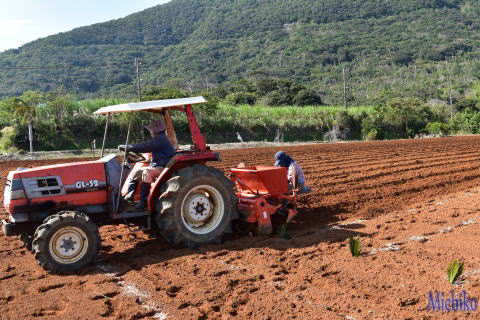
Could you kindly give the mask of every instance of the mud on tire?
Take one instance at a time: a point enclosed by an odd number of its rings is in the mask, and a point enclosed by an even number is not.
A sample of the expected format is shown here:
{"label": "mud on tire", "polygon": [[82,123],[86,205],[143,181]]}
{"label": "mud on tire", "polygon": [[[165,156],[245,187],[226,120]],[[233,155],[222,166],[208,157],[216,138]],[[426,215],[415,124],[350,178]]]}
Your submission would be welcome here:
{"label": "mud on tire", "polygon": [[66,274],[76,272],[93,261],[97,254],[100,247],[100,238],[97,225],[91,221],[87,215],[78,212],[70,211],[66,211],[47,217],[43,222],[34,232],[32,244],[32,251],[39,265],[49,272],[55,273]]}
{"label": "mud on tire", "polygon": [[238,218],[236,207],[236,200],[233,190],[234,184],[224,176],[223,172],[214,168],[202,165],[195,165],[182,169],[175,173],[165,184],[156,206],[157,213],[155,217],[156,223],[160,233],[172,245],[195,247],[202,244],[219,243],[225,233],[231,232],[231,221]]}

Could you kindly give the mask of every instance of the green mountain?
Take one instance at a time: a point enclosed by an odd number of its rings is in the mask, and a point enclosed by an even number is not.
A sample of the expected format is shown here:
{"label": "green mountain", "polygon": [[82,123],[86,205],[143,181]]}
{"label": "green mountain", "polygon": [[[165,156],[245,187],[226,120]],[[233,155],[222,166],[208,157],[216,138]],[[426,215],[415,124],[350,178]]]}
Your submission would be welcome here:
{"label": "green mountain", "polygon": [[[347,83],[352,99],[359,103],[369,101],[368,97],[397,88],[418,92],[417,83],[430,81],[429,89],[420,93],[426,97],[442,96],[437,91],[448,73],[451,87],[461,87],[480,78],[480,65],[476,62],[480,52],[480,5],[478,0],[174,0],[169,3],[151,8],[124,18],[80,28],[31,42],[18,49],[9,50],[0,54],[0,96],[17,95],[28,89],[47,91],[63,86],[66,90],[86,96],[133,93],[135,74],[134,58],[141,58],[142,84],[179,86],[186,88],[207,88],[231,80],[248,77],[270,76],[292,78],[306,83],[323,93],[331,103],[340,101],[345,69]],[[28,70],[27,66],[42,67]],[[453,68],[447,69],[444,60]]]}

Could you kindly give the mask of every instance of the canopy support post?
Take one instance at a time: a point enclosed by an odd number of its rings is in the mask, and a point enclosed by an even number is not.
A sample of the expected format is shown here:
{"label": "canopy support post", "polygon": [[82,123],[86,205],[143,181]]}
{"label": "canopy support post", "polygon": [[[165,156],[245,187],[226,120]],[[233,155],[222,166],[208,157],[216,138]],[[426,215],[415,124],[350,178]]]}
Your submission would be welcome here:
{"label": "canopy support post", "polygon": [[184,110],[185,110],[187,117],[191,134],[193,143],[197,151],[204,152],[207,150],[206,142],[205,139],[200,130],[196,119],[193,113],[191,105],[186,105]]}
{"label": "canopy support post", "polygon": [[111,118],[111,113],[108,113],[106,122],[104,134],[102,146],[101,153],[101,159],[104,155],[105,148],[106,144],[106,141],[109,125]]}
{"label": "canopy support post", "polygon": [[114,215],[117,215],[119,210],[121,194],[122,194],[121,189],[122,189],[124,172],[127,165],[127,157],[128,151],[127,147],[129,143],[130,134],[131,128],[131,119],[129,119],[128,126],[127,135],[125,143],[124,159],[123,159],[121,171],[117,197],[114,210]]}
{"label": "canopy support post", "polygon": [[177,148],[178,150],[178,142],[175,130],[171,116],[168,110],[166,110],[162,112],[166,129],[167,135],[170,141],[176,150]]}

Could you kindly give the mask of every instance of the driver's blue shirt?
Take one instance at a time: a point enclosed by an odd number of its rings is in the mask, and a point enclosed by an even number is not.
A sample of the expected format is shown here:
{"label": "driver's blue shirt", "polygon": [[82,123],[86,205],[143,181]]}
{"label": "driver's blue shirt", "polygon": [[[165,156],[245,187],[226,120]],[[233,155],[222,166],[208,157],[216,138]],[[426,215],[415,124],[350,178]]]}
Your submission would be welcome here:
{"label": "driver's blue shirt", "polygon": [[128,146],[128,150],[133,152],[140,153],[152,153],[151,167],[165,167],[171,158],[175,155],[176,151],[169,140],[164,131],[162,133],[149,140],[145,142],[131,145]]}

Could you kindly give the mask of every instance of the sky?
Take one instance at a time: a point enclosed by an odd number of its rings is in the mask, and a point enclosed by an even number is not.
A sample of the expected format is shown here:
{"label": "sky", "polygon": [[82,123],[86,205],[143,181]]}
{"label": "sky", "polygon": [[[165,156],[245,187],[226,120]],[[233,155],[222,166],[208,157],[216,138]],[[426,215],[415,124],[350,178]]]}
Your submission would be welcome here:
{"label": "sky", "polygon": [[37,39],[61,32],[65,32],[75,28],[109,20],[120,18],[147,8],[170,1],[171,0],[0,0],[0,52],[12,48],[17,48],[24,44]]}

